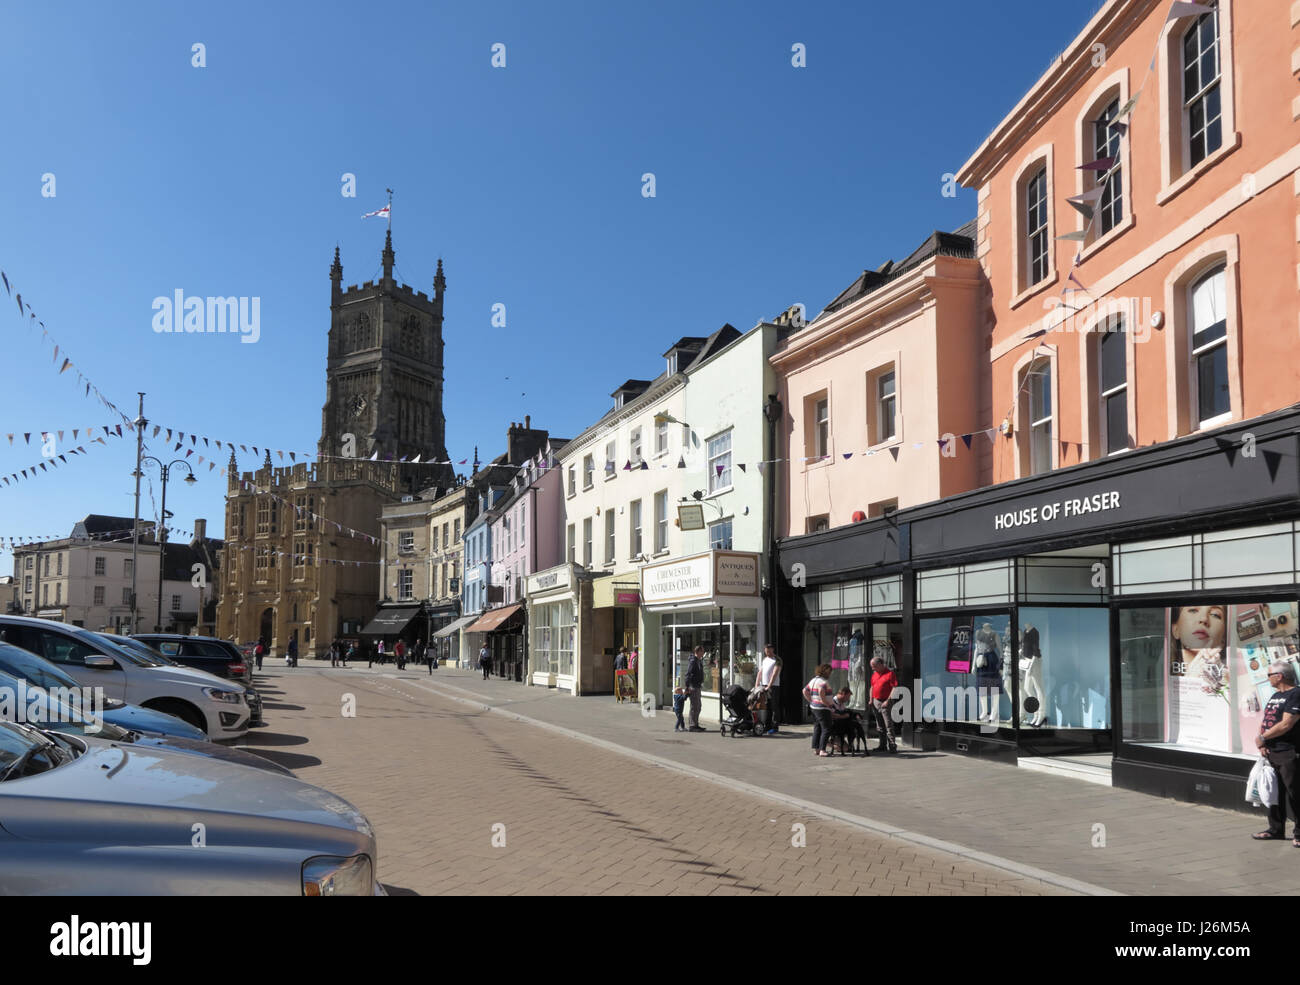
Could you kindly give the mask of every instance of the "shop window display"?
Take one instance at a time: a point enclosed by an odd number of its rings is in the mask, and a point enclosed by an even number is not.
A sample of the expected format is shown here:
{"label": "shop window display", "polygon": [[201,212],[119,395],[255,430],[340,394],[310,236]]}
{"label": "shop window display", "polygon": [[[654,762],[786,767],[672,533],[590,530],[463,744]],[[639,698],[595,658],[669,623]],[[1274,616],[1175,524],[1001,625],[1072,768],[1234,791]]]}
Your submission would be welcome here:
{"label": "shop window display", "polygon": [[1010,644],[1010,619],[1008,613],[975,613],[946,617],[921,619],[920,624],[920,666],[924,701],[933,688],[938,688],[943,697],[944,719],[950,721],[1011,723],[1011,697],[1008,667],[1011,663]]}
{"label": "shop window display", "polygon": [[1021,700],[1020,726],[1062,729],[1110,729],[1109,658],[1108,652],[1109,612],[1101,608],[1069,608],[1023,607],[1019,610],[1020,650],[1017,660],[1004,662],[1005,692],[1010,693],[1010,674],[1018,674]]}
{"label": "shop window display", "polygon": [[1266,675],[1270,661],[1287,660],[1300,672],[1300,635],[1297,631],[1297,603],[1290,601],[1230,605],[1207,599],[1191,605],[1124,609],[1120,614],[1121,685],[1124,690],[1123,738],[1127,741],[1226,754],[1253,756],[1264,705],[1273,692]]}

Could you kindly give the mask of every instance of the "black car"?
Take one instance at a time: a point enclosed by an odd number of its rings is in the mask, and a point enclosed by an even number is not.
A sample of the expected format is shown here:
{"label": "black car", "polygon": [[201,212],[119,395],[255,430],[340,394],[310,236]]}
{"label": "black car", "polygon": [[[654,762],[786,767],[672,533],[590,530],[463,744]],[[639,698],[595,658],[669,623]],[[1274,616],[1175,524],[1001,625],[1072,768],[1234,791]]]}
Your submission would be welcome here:
{"label": "black car", "polygon": [[245,686],[250,714],[250,725],[263,725],[262,699],[252,684],[252,663],[246,660],[235,645],[219,638],[168,634],[139,634],[129,637],[108,637],[119,645],[132,645],[142,647],[170,662],[200,670]]}

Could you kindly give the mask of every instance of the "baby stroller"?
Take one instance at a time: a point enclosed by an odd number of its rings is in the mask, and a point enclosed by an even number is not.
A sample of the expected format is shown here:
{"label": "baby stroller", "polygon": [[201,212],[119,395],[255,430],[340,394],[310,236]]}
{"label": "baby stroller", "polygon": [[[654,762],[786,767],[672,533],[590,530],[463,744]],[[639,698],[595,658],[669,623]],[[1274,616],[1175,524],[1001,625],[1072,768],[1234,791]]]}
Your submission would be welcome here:
{"label": "baby stroller", "polygon": [[751,695],[742,685],[731,685],[724,693],[724,701],[727,711],[727,716],[720,724],[720,730],[722,735],[755,734],[755,714],[750,705]]}

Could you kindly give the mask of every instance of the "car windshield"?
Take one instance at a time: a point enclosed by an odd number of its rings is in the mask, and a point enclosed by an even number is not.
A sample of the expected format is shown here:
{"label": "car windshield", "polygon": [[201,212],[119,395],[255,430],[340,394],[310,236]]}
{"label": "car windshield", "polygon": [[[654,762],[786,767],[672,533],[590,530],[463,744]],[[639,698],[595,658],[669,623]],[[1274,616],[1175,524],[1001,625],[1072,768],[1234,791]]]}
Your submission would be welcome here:
{"label": "car windshield", "polygon": [[[8,673],[0,672],[0,720],[11,720],[21,715],[28,724],[38,723],[66,734],[89,735],[112,741],[131,741],[131,732],[102,720],[102,708],[87,707],[82,702],[94,699],[87,695],[85,688],[67,689],[49,689],[33,684],[26,684]],[[77,701],[79,705],[69,705],[68,701]]]}
{"label": "car windshield", "polygon": [[175,662],[166,656],[160,654],[149,645],[142,641],[129,637],[120,637],[99,633],[100,637],[135,656],[146,666],[155,666],[159,665],[176,666]]}
{"label": "car windshield", "polygon": [[0,643],[0,671],[25,680],[29,683],[47,690],[60,687],[80,687],[74,679],[51,663],[36,655],[9,644]]}
{"label": "car windshield", "polygon": [[91,644],[113,656],[118,656],[137,666],[151,667],[163,666],[162,662],[153,656],[148,656],[130,649],[111,637],[88,632],[78,635],[83,641]]}
{"label": "car windshield", "polygon": [[71,754],[63,749],[55,742],[30,726],[13,723],[0,723],[0,780],[8,780],[52,769],[71,758]]}

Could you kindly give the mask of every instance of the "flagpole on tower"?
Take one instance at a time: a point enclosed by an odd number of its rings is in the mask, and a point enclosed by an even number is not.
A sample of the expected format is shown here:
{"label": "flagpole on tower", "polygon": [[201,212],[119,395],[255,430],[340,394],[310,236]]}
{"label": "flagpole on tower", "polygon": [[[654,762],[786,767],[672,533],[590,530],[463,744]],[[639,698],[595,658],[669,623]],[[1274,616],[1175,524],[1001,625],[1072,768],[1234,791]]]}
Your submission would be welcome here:
{"label": "flagpole on tower", "polygon": [[387,210],[388,232],[391,232],[391,203],[393,191],[391,188],[386,188],[387,195],[388,195]]}

